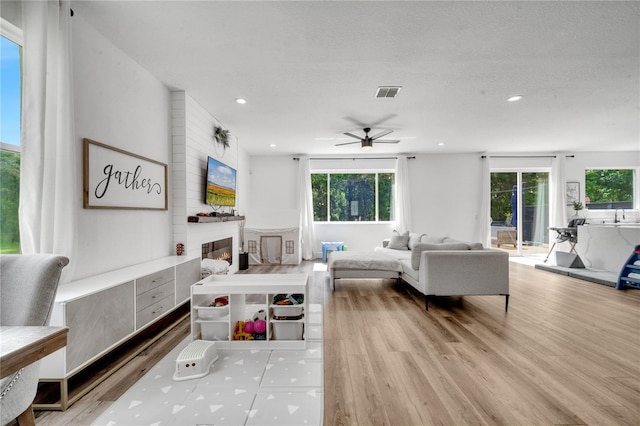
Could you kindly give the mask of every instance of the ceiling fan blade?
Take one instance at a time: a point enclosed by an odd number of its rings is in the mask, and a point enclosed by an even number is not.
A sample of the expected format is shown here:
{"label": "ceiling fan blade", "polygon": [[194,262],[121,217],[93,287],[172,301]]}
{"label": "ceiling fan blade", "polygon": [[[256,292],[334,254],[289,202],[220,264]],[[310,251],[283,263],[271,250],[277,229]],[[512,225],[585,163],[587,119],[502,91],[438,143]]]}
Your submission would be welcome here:
{"label": "ceiling fan blade", "polygon": [[374,143],[398,143],[401,141],[399,140],[375,140]]}
{"label": "ceiling fan blade", "polygon": [[393,132],[393,130],[387,129],[388,130],[383,130],[383,131],[379,133],[374,136],[371,137],[371,140],[375,140],[379,138],[387,135]]}
{"label": "ceiling fan blade", "polygon": [[339,146],[352,144],[361,143],[361,141],[352,141],[354,142],[350,142],[335,144],[335,146]]}
{"label": "ceiling fan blade", "polygon": [[343,134],[347,136],[349,136],[360,140],[364,139],[360,136],[358,136],[348,132],[344,133]]}

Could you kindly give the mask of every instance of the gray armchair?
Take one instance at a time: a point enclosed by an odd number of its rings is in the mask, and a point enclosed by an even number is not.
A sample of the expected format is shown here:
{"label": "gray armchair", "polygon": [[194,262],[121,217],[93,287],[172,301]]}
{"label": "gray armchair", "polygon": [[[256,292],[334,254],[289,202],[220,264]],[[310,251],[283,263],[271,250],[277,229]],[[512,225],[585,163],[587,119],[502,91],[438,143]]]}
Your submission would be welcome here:
{"label": "gray armchair", "polygon": [[[50,254],[37,254],[33,255],[0,255],[0,326],[43,326],[48,324],[62,270],[69,262],[67,257]],[[16,418],[20,424],[35,424],[32,403],[36,394],[39,376],[39,363],[34,363],[20,370],[16,373],[0,380],[0,424],[5,425]]]}

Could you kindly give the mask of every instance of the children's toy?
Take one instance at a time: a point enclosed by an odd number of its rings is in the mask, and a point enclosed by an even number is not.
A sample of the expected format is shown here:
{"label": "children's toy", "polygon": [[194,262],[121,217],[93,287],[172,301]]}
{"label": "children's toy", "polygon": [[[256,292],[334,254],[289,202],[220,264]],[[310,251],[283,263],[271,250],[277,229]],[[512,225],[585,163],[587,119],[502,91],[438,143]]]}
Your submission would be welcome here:
{"label": "children's toy", "polygon": [[211,366],[218,358],[214,342],[202,340],[195,340],[181,351],[176,361],[176,367],[173,378],[176,381],[186,380],[195,378],[199,378],[207,375]]}
{"label": "children's toy", "polygon": [[266,332],[266,321],[262,319],[259,319],[254,322],[254,332],[257,334],[262,334]]}
{"label": "children's toy", "polygon": [[254,322],[260,319],[266,321],[266,311],[263,309],[261,309],[254,314],[252,318]]}

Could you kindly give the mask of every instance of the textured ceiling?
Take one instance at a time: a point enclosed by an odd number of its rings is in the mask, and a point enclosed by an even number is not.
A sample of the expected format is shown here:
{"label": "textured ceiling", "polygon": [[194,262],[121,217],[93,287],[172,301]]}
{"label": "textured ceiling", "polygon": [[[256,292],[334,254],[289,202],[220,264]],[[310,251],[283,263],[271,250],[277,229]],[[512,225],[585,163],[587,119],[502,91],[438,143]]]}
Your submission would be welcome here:
{"label": "textured ceiling", "polygon": [[[73,11],[170,88],[186,91],[236,136],[249,154],[361,154],[359,144],[338,147],[334,144],[348,141],[342,132],[360,133],[363,126],[395,130],[387,138],[401,139],[398,145],[374,145],[373,153],[598,151],[640,149],[640,2],[421,1],[306,1],[302,2],[180,1],[73,1]],[[374,99],[377,86],[398,85],[403,87],[396,99]],[[521,102],[505,102],[512,93],[525,95]],[[248,104],[238,106],[233,99],[245,97]]]}

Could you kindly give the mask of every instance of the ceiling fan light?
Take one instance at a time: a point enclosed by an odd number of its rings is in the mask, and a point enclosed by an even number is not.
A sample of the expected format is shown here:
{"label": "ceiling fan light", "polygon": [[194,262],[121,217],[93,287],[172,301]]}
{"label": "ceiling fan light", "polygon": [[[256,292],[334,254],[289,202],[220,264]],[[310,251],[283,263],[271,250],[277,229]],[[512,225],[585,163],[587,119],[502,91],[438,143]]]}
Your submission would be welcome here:
{"label": "ceiling fan light", "polygon": [[363,142],[362,149],[364,151],[371,151],[373,148],[373,146],[369,144],[370,145],[365,145]]}

